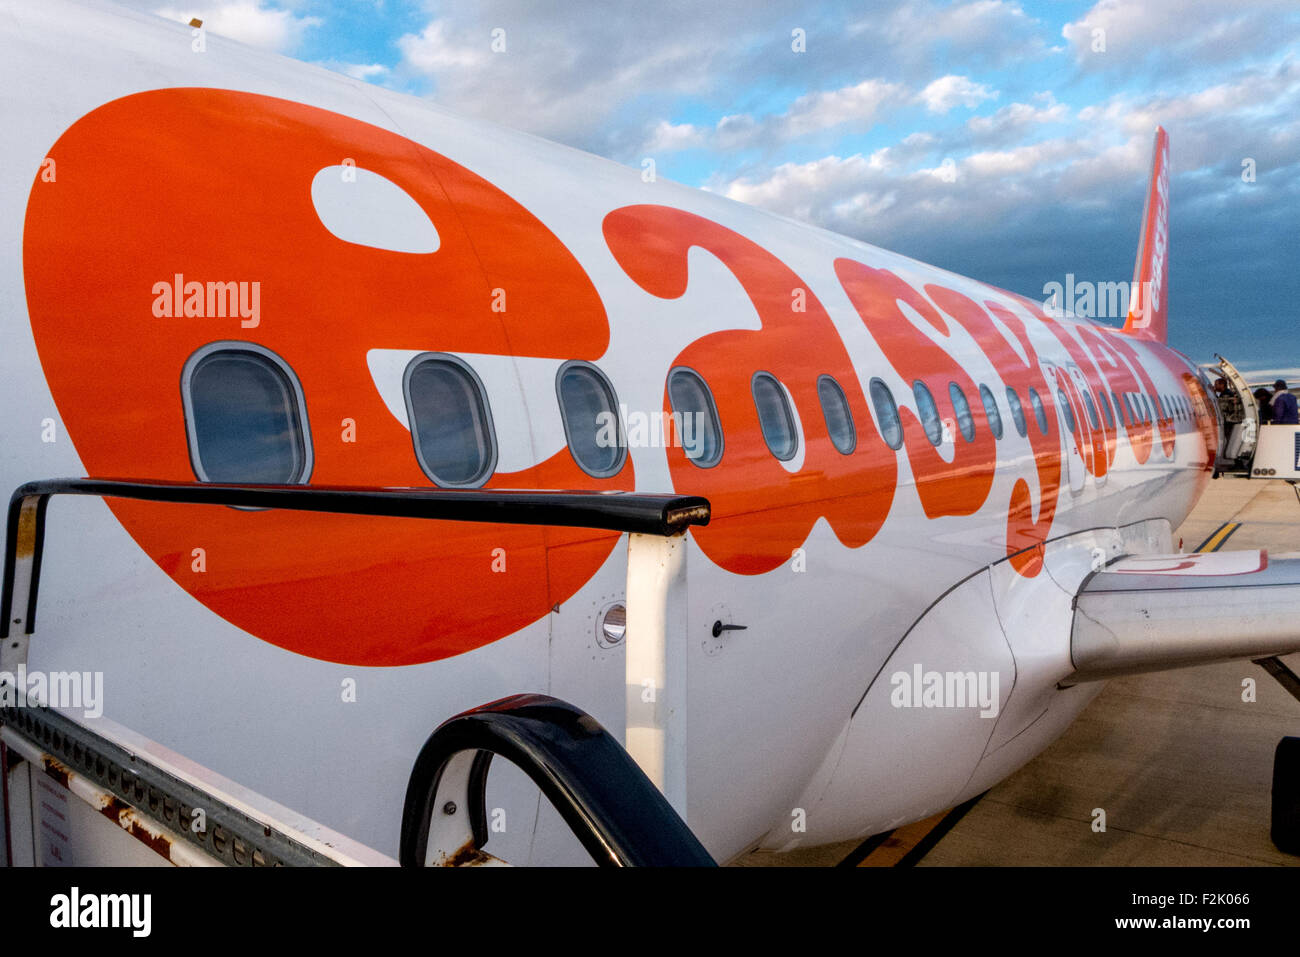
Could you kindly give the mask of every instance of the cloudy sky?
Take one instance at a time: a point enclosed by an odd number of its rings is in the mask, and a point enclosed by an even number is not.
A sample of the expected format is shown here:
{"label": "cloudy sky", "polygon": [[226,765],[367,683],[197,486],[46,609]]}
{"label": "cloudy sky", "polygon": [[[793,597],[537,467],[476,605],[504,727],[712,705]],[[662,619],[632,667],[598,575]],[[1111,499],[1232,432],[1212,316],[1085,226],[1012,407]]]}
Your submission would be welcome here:
{"label": "cloudy sky", "polygon": [[1160,122],[1170,131],[1172,167],[1170,315],[1172,344],[1200,361],[1220,352],[1251,370],[1300,367],[1300,4],[1293,0],[905,0],[774,2],[431,0],[131,0],[132,4],[180,20],[201,16],[209,30],[637,166],[652,156],[660,175],[785,214],[1041,299],[1047,282],[1130,280],[1154,126]]}

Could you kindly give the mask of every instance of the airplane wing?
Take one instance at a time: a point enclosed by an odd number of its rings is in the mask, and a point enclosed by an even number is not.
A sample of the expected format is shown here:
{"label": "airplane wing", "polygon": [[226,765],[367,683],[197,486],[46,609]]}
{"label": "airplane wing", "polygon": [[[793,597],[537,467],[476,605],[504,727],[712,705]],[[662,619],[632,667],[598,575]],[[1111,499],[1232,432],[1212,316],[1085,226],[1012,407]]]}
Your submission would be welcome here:
{"label": "airplane wing", "polygon": [[1229,660],[1271,657],[1300,651],[1300,552],[1270,557],[1266,549],[1134,557],[1119,560],[1085,579],[1075,599],[1070,651],[1076,671],[1062,683],[1066,685]]}

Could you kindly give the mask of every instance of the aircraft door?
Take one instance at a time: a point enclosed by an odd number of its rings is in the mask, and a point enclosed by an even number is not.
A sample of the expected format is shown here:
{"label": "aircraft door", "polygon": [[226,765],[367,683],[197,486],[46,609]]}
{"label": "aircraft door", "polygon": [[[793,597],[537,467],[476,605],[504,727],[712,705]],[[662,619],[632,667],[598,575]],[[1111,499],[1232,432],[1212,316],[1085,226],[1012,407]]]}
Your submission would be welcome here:
{"label": "aircraft door", "polygon": [[1052,400],[1057,410],[1057,421],[1062,437],[1069,487],[1072,494],[1077,494],[1083,490],[1086,473],[1086,468],[1081,448],[1080,423],[1070,399],[1069,392],[1073,392],[1074,388],[1067,375],[1053,364],[1044,362],[1042,366],[1046,380],[1052,388]]}
{"label": "aircraft door", "polygon": [[1219,403],[1223,421],[1223,428],[1220,458],[1248,470],[1255,454],[1259,438],[1260,412],[1257,402],[1246,381],[1232,363],[1216,354],[1224,377],[1240,404],[1240,418],[1235,413],[1235,403],[1233,414],[1229,415],[1223,407],[1226,403]]}
{"label": "aircraft door", "polygon": [[1072,363],[1068,366],[1069,378],[1074,388],[1070,396],[1073,404],[1078,428],[1080,451],[1097,487],[1104,487],[1108,468],[1106,444],[1106,425],[1102,411],[1081,369]]}

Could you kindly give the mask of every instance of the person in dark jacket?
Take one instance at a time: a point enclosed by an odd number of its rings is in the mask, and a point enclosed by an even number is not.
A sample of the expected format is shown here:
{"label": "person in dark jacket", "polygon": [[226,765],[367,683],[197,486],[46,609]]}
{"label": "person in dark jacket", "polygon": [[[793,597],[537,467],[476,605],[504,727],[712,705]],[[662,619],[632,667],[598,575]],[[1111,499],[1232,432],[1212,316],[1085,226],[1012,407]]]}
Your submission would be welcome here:
{"label": "person in dark jacket", "polygon": [[1275,393],[1272,400],[1273,416],[1273,424],[1284,425],[1300,425],[1300,406],[1298,406],[1296,397],[1289,392],[1285,381],[1280,379],[1274,383]]}
{"label": "person in dark jacket", "polygon": [[1268,389],[1262,387],[1254,391],[1253,395],[1257,403],[1259,414],[1259,424],[1262,425],[1270,424],[1273,419],[1272,396]]}

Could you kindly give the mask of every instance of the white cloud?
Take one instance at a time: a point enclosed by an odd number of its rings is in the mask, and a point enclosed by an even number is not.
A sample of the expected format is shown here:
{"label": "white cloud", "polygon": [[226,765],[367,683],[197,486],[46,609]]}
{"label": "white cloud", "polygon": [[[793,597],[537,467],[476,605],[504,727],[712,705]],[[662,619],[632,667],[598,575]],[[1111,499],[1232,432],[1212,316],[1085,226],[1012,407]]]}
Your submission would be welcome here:
{"label": "white cloud", "polygon": [[357,79],[367,80],[385,75],[390,71],[387,66],[380,64],[344,64],[340,66],[342,72]]}
{"label": "white cloud", "polygon": [[705,133],[692,124],[673,124],[667,121],[660,121],[652,130],[644,146],[644,153],[658,153],[678,151],[704,145]]}
{"label": "white cloud", "polygon": [[1048,48],[1039,33],[1037,21],[1026,15],[1020,4],[1009,0],[976,0],[941,3],[914,0],[897,5],[892,11],[877,4],[866,5],[870,11],[867,17],[849,26],[846,33],[852,37],[867,35],[878,38],[888,46],[890,59],[909,67],[929,67],[940,52],[945,62],[974,62],[998,65],[1012,61],[1025,62],[1047,54]]}
{"label": "white cloud", "polygon": [[406,34],[399,38],[397,44],[405,62],[417,72],[431,74],[453,69],[476,68],[483,65],[490,53],[490,34],[484,34],[475,45],[464,40],[454,41],[448,37],[448,24],[443,20],[433,20],[418,34]]}
{"label": "white cloud", "polygon": [[1149,62],[1165,71],[1178,72],[1248,58],[1260,52],[1276,50],[1279,36],[1294,30],[1300,10],[1293,0],[1253,0],[1249,3],[1225,3],[1220,0],[1100,0],[1079,19],[1064,26],[1062,32],[1077,61],[1088,69],[1134,71]]}
{"label": "white cloud", "polygon": [[1042,96],[1043,106],[1036,106],[1030,103],[1016,102],[1001,108],[990,116],[976,116],[969,119],[966,126],[976,140],[982,142],[996,141],[1000,142],[1023,135],[1033,127],[1063,121],[1069,117],[1070,111],[1066,105],[1056,102],[1050,93]]}
{"label": "white cloud", "polygon": [[279,52],[290,52],[298,46],[307,30],[322,25],[321,18],[313,16],[299,16],[289,10],[264,6],[261,0],[216,0],[201,7],[168,7],[154,8],[153,13],[168,19],[188,23],[195,18],[200,19],[206,31],[254,46]]}
{"label": "white cloud", "polygon": [[825,131],[852,124],[859,131],[872,125],[879,115],[890,107],[905,102],[904,88],[900,85],[872,79],[850,86],[805,94],[794,100],[785,112],[756,117],[749,114],[732,114],[721,117],[712,128],[683,124],[675,125],[663,119],[655,124],[645,141],[644,149],[649,152],[677,150],[703,146],[726,151],[753,148],[773,148]]}
{"label": "white cloud", "polygon": [[960,104],[968,108],[974,108],[984,101],[998,97],[998,91],[992,90],[984,84],[975,82],[968,77],[951,74],[932,81],[917,96],[918,101],[923,103],[931,113],[945,114]]}

